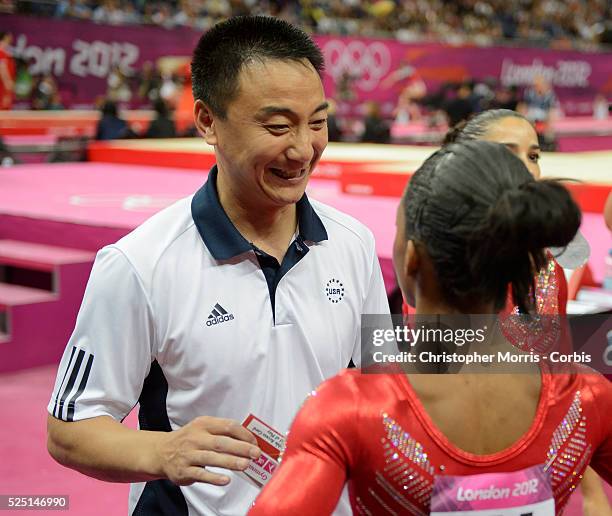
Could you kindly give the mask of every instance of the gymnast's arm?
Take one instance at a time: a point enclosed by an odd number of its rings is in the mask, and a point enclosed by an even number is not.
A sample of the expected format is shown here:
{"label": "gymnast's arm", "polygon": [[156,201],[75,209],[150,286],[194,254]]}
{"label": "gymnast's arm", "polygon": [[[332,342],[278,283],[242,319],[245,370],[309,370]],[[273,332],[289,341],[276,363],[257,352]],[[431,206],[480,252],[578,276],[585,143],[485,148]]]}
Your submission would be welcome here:
{"label": "gymnast's arm", "polygon": [[281,465],[255,502],[249,516],[263,516],[271,514],[277,516],[301,514],[318,515],[329,515],[335,509],[351,468],[355,461],[354,452],[360,447],[356,444],[358,425],[357,412],[352,382],[346,382],[346,372],[326,382],[307,400],[295,419],[291,428]]}

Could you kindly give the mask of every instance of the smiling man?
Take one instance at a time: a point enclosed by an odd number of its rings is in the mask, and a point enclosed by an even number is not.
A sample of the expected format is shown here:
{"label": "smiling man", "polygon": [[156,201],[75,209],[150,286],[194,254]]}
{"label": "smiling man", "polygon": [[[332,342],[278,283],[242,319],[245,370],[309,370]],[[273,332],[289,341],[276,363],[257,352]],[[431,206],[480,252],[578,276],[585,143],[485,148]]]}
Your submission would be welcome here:
{"label": "smiling man", "polygon": [[[354,219],[320,203],[308,200],[305,191],[309,178],[327,144],[326,101],[320,77],[324,58],[307,34],[280,19],[242,16],[217,25],[202,37],[194,53],[192,67],[196,125],[203,138],[214,147],[217,161],[200,191],[159,213],[125,238],[99,251],[73,334],[64,353],[49,406],[48,447],[56,461],[103,481],[132,482],[129,514],[245,514],[260,489],[237,473],[261,453],[252,434],[239,424],[251,414],[284,434],[301,404],[311,391],[350,362],[360,363],[360,314],[389,312],[372,233]],[[119,423],[138,402],[140,430],[130,430]]]}

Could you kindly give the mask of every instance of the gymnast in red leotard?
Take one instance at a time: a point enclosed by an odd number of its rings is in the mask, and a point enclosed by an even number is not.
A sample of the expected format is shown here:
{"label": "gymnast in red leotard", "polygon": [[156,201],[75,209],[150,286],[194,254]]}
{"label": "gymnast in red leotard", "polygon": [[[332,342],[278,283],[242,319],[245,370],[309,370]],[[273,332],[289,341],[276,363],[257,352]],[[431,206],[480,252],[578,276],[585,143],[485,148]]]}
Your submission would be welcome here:
{"label": "gymnast in red leotard", "polygon": [[[306,402],[292,425],[282,463],[253,506],[250,515],[310,515],[331,514],[346,483],[355,514],[429,514],[434,503],[440,505],[439,486],[456,477],[473,481],[485,474],[510,477],[528,471],[546,485],[555,508],[537,514],[560,514],[589,464],[608,482],[612,481],[612,385],[600,375],[578,365],[563,374],[553,374],[546,366],[531,364],[529,374],[495,374],[493,369],[471,369],[469,374],[365,374],[357,370],[347,371],[323,383]],[[502,145],[479,141],[449,145],[431,156],[413,176],[398,211],[394,263],[402,291],[419,314],[497,314],[506,306],[508,286],[520,311],[533,313],[535,302],[531,278],[548,262],[544,249],[569,243],[580,226],[580,211],[565,188],[556,181],[535,181],[521,162]],[[513,349],[503,332],[491,332],[487,345],[494,349]]]}
{"label": "gymnast in red leotard", "polygon": [[[541,154],[537,134],[532,124],[519,113],[505,109],[496,109],[482,112],[467,121],[460,123],[449,131],[445,137],[444,144],[478,140],[497,142],[505,145],[521,159],[531,174],[538,180],[541,175],[539,162]],[[563,248],[555,248],[547,251],[548,260],[546,264],[537,274],[535,280],[536,309],[538,314],[557,315],[565,315],[568,295],[567,284],[563,268],[576,268],[586,262],[589,251],[588,244],[579,232],[570,244],[573,253]],[[539,352],[552,351],[546,347],[551,344],[541,339],[525,343],[522,338],[523,334],[519,328],[512,328],[511,324],[516,324],[518,318],[510,318],[507,327],[507,336],[522,350],[534,349]],[[509,295],[508,303],[503,313],[515,314],[519,311]],[[405,302],[402,310],[406,315],[412,311]]]}
{"label": "gymnast in red leotard", "polygon": [[[541,323],[548,326],[547,331],[534,332],[533,329],[521,323],[521,319],[515,316],[519,311],[510,294],[505,308],[500,316],[504,321],[502,328],[507,339],[520,349],[527,351],[531,350],[541,353],[554,351],[571,352],[572,347],[564,322],[568,298],[568,287],[564,269],[575,269],[587,262],[590,250],[587,242],[579,231],[567,248],[554,248],[547,251],[548,260],[544,267],[535,275],[534,284],[537,313],[549,316]],[[446,134],[443,144],[479,140],[491,141],[504,144],[521,159],[531,174],[538,180],[541,176],[540,161],[541,153],[537,134],[532,124],[518,112],[505,109],[495,109],[481,112],[467,121],[459,123]],[[580,487],[583,492],[584,516],[612,516],[612,510],[598,478],[589,468]],[[403,314],[414,313],[414,309],[403,303]],[[553,317],[560,314],[561,318]]]}

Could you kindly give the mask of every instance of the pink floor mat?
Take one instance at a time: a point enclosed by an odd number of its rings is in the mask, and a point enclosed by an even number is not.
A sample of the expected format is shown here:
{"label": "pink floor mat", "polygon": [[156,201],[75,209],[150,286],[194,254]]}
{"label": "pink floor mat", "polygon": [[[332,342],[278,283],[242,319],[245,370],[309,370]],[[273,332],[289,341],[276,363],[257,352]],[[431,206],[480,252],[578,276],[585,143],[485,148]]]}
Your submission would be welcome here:
{"label": "pink floor mat", "polygon": [[[46,448],[46,408],[56,375],[56,366],[49,366],[0,376],[0,402],[4,407],[0,421],[0,494],[13,495],[69,495],[69,511],[62,512],[45,510],[19,511],[20,514],[69,514],[81,516],[110,516],[127,514],[128,485],[101,482],[60,466],[48,454]],[[131,414],[128,424],[135,427],[135,419]]]}
{"label": "pink floor mat", "polygon": [[[196,191],[206,179],[206,174],[180,169],[94,163],[71,163],[50,165],[27,165],[0,170],[0,214],[25,219],[73,223],[76,232],[79,227],[115,228],[126,232],[134,228],[159,210]],[[375,235],[378,257],[390,261],[395,230],[395,214],[399,198],[352,195],[341,192],[337,182],[312,178],[307,191],[310,197],[330,205],[355,217],[369,227]],[[584,217],[582,231],[592,247],[591,267],[596,281],[603,281],[605,256],[612,245],[612,238],[600,214],[586,213]],[[74,248],[75,241],[53,243]]]}

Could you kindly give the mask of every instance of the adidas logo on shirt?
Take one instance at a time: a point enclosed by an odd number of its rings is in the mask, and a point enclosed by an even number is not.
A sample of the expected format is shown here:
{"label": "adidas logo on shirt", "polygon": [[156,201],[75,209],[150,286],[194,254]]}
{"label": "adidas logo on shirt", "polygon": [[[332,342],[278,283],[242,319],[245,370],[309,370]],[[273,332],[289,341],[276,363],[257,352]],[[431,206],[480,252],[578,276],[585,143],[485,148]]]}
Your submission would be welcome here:
{"label": "adidas logo on shirt", "polygon": [[223,323],[234,319],[233,314],[229,313],[220,305],[217,302],[209,315],[206,324],[207,326],[211,326]]}

